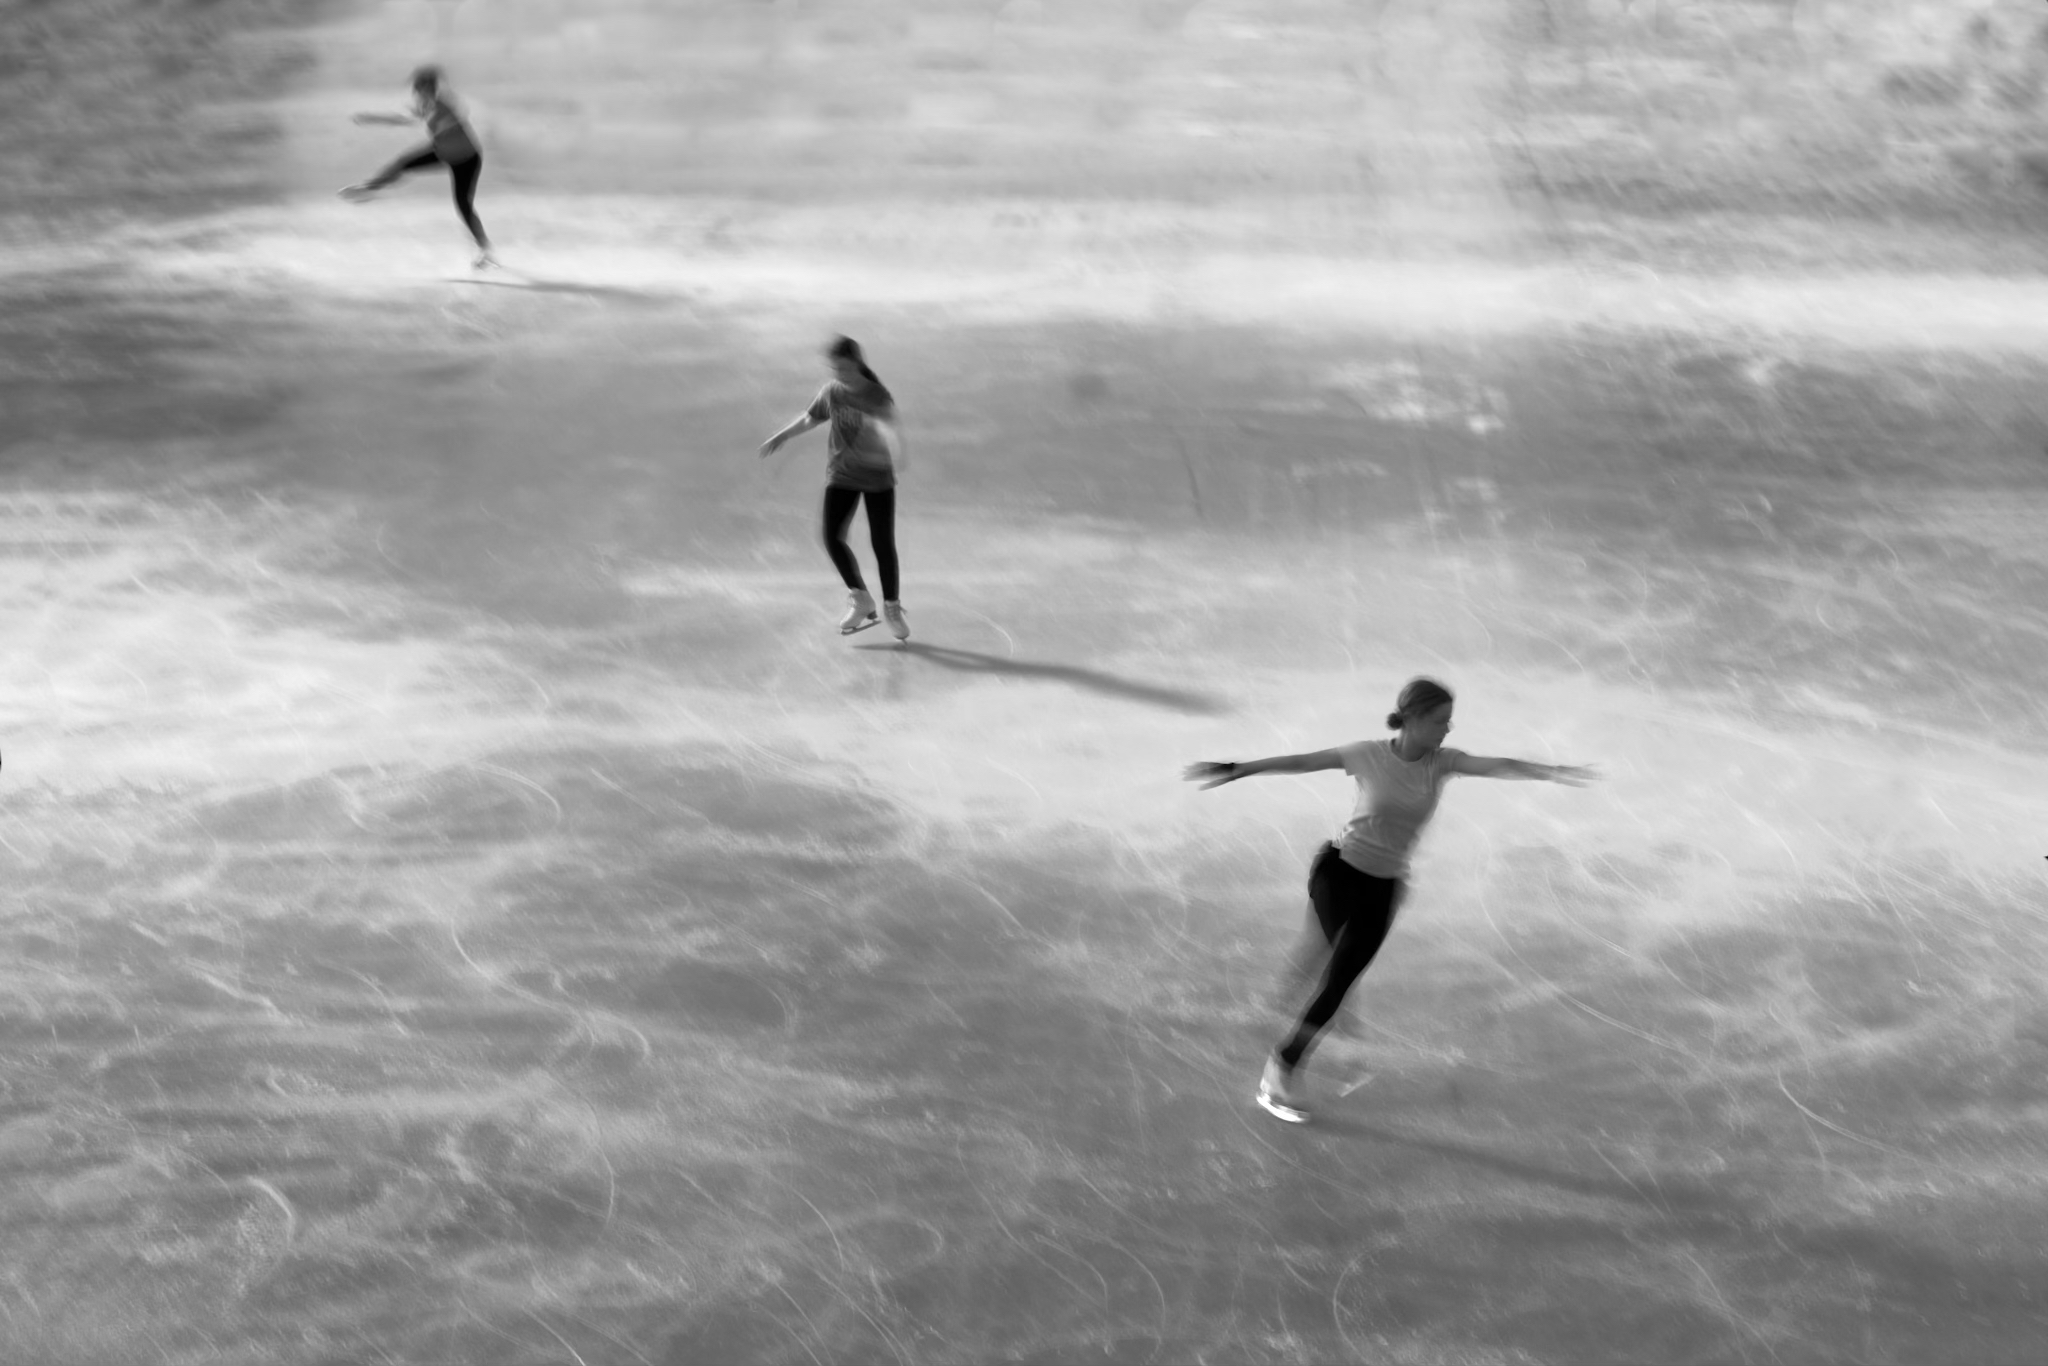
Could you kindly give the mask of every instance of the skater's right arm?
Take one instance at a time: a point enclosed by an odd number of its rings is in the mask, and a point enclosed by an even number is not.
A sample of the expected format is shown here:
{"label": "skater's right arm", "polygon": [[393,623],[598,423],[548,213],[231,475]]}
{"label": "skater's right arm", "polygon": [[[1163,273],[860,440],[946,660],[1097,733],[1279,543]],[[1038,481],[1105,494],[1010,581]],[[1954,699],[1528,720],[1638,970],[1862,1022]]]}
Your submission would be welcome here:
{"label": "skater's right arm", "polygon": [[402,126],[426,120],[432,111],[432,102],[416,95],[409,109],[405,112],[363,112],[353,115],[353,121],[358,124],[372,124]]}
{"label": "skater's right arm", "polygon": [[1248,761],[1204,761],[1189,765],[1182,776],[1187,780],[1198,782],[1204,790],[1246,777],[1269,773],[1301,774],[1344,768],[1343,758],[1336,749],[1270,757]]}
{"label": "skater's right arm", "polygon": [[770,456],[790,439],[823,424],[826,420],[807,412],[795,419],[768,439],[759,449],[759,455],[763,458]]}

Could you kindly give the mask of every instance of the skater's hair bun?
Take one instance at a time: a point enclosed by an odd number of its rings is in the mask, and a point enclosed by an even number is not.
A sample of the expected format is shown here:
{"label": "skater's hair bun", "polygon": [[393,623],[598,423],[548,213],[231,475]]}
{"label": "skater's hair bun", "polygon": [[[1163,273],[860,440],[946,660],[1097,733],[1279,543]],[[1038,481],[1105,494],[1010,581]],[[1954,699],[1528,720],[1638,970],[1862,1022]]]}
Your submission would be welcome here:
{"label": "skater's hair bun", "polygon": [[1388,714],[1387,725],[1389,729],[1401,729],[1407,719],[1420,716],[1438,706],[1454,701],[1454,696],[1447,686],[1429,677],[1417,677],[1409,682],[1398,696],[1395,711]]}
{"label": "skater's hair bun", "polygon": [[439,90],[445,75],[438,65],[427,64],[417,67],[412,73],[411,84],[414,89],[429,87]]}

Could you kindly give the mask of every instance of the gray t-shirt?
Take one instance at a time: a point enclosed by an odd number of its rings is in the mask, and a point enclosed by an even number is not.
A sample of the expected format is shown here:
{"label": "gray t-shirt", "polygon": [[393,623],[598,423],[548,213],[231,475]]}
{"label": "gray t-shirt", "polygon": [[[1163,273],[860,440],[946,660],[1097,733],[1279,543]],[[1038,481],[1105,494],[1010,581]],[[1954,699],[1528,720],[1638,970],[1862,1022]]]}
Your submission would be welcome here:
{"label": "gray t-shirt", "polygon": [[889,441],[881,424],[895,421],[896,412],[892,397],[883,387],[864,385],[857,388],[833,380],[822,388],[807,411],[812,419],[828,423],[828,483],[837,487],[877,492],[895,487],[896,475]]}
{"label": "gray t-shirt", "polygon": [[459,164],[479,155],[479,150],[459,107],[451,96],[444,93],[422,102],[422,113],[434,151],[445,162],[451,165]]}
{"label": "gray t-shirt", "polygon": [[1443,783],[1453,773],[1452,762],[1464,752],[1442,746],[1415,761],[1404,760],[1394,752],[1392,739],[1340,746],[1337,751],[1358,786],[1356,805],[1338,843],[1341,858],[1356,869],[1379,878],[1406,878],[1410,856],[1422,829],[1434,812]]}

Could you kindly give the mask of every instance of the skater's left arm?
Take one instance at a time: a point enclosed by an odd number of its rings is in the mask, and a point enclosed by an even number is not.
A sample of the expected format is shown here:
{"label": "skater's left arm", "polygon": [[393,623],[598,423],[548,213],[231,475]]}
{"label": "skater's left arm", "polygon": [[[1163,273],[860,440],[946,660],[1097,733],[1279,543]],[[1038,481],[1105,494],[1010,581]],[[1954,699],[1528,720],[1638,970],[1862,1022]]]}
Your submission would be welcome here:
{"label": "skater's left arm", "polygon": [[1450,767],[1453,773],[1468,776],[1550,781],[1581,787],[1599,777],[1597,771],[1591,767],[1547,764],[1512,758],[1473,755],[1460,752],[1452,756]]}

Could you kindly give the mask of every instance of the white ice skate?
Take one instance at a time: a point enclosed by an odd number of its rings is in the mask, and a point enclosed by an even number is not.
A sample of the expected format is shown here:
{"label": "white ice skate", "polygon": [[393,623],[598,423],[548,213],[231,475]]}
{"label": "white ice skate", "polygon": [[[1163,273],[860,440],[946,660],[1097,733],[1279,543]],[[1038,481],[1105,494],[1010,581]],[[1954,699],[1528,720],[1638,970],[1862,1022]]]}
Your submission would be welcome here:
{"label": "white ice skate", "polygon": [[907,641],[911,635],[904,609],[900,602],[889,601],[884,603],[883,610],[887,624],[893,636],[899,641]]}
{"label": "white ice skate", "polygon": [[849,593],[849,608],[838,624],[841,634],[852,634],[878,624],[879,620],[873,598],[865,590],[854,590]]}
{"label": "white ice skate", "polygon": [[1269,1055],[1256,1092],[1257,1103],[1275,1117],[1289,1123],[1305,1123],[1310,1115],[1293,1090],[1291,1072],[1283,1067],[1277,1057]]}

